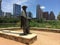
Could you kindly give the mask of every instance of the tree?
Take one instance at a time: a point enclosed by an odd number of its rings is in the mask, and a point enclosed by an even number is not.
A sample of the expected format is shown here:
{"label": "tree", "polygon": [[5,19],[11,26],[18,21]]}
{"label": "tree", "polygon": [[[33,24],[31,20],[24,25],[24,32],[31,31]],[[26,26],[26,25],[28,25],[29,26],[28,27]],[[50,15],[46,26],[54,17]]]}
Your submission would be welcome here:
{"label": "tree", "polygon": [[60,11],[57,17],[58,20],[60,20]]}

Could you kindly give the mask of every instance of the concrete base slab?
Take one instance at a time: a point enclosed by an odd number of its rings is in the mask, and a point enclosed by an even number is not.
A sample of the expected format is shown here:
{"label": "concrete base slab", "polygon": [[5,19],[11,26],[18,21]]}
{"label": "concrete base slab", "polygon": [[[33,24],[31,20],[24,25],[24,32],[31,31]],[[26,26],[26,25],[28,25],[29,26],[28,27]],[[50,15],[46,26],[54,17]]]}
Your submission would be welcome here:
{"label": "concrete base slab", "polygon": [[19,35],[24,32],[11,31],[3,30],[5,31],[0,31],[0,37],[2,37],[13,40],[27,44],[31,44],[32,43],[36,40],[37,40],[37,34],[33,34],[32,32],[32,34],[24,35]]}

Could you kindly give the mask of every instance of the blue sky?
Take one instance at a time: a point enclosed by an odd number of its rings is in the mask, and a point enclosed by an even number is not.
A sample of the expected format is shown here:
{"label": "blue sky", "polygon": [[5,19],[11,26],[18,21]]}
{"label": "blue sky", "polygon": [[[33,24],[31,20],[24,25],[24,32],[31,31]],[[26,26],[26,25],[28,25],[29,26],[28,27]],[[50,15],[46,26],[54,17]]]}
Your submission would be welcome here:
{"label": "blue sky", "polygon": [[39,4],[40,4],[40,5],[44,12],[45,11],[50,11],[48,12],[53,11],[56,17],[60,11],[60,0],[2,0],[2,10],[5,12],[11,12],[12,14],[13,10],[13,5],[14,3],[24,6],[22,5],[27,5],[28,6],[27,11],[31,11],[33,13],[33,17],[37,16],[36,15],[36,5]]}

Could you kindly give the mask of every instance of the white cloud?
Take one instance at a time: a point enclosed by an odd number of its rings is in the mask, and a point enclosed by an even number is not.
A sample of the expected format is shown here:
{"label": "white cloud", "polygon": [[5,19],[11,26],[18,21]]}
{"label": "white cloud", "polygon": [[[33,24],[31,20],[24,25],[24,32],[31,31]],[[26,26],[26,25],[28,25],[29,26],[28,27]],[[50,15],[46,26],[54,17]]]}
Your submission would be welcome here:
{"label": "white cloud", "polygon": [[29,0],[19,0],[15,3],[23,5],[21,4],[24,3],[28,1]]}
{"label": "white cloud", "polygon": [[45,9],[45,6],[42,6],[39,8],[44,9]]}

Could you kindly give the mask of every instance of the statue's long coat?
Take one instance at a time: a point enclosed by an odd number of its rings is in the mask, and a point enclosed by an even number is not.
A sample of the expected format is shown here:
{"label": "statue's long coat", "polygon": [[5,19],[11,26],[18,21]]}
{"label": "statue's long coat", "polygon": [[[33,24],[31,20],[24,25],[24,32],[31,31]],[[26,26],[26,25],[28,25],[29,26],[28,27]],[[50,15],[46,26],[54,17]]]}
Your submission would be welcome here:
{"label": "statue's long coat", "polygon": [[26,15],[27,15],[24,11],[23,9],[21,16],[21,28],[23,28],[23,32],[26,34],[27,33],[29,33],[29,27],[28,20]]}

